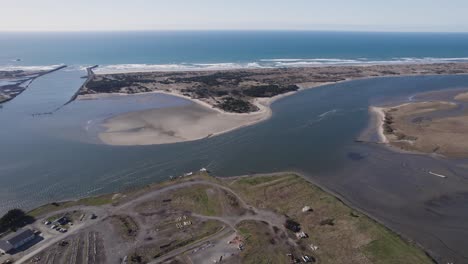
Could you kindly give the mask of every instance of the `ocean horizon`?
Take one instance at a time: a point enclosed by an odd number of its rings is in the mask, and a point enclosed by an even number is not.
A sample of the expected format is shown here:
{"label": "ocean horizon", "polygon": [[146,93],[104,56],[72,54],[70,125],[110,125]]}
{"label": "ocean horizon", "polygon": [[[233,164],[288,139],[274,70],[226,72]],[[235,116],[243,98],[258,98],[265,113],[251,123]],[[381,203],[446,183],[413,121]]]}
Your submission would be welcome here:
{"label": "ocean horizon", "polygon": [[310,31],[126,31],[124,32],[0,32],[0,70],[47,69],[57,65],[66,64],[74,70],[97,64],[101,66],[97,69],[98,73],[150,71],[213,70],[325,66],[330,65],[361,65],[407,63],[433,63],[468,62],[468,33],[428,33],[362,32]]}

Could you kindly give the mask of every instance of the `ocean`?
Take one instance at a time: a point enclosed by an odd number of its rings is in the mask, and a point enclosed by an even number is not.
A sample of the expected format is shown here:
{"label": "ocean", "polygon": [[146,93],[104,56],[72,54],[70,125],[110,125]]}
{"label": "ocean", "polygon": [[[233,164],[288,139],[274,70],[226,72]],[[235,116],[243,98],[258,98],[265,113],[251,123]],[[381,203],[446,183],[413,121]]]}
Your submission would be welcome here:
{"label": "ocean", "polygon": [[145,70],[221,69],[245,67],[249,68],[307,66],[338,64],[369,64],[378,62],[393,63],[452,61],[468,61],[468,34],[446,33],[379,33],[345,32],[263,31],[230,31],[226,32],[216,31],[164,31],[160,32],[94,32],[72,33],[0,33],[0,66],[5,67],[43,66],[61,64],[78,66],[99,64],[105,66],[102,70],[114,71],[137,70]]}
{"label": "ocean", "polygon": [[[52,115],[32,115],[51,111],[66,102],[82,84],[86,66],[98,64],[101,72],[150,70],[219,69],[388,63],[441,62],[468,62],[468,34],[305,32],[272,32],[186,32],[60,33],[0,33],[0,70],[49,68],[54,65],[67,64],[68,68],[40,77],[23,93],[0,108],[0,214],[17,207],[27,210],[45,203],[108,193],[141,186],[205,167],[218,177],[281,171],[299,171],[314,182],[337,194],[344,200],[426,247],[438,260],[462,262],[468,258],[468,212],[466,208],[468,188],[467,160],[449,160],[420,155],[396,153],[380,146],[355,142],[369,122],[368,106],[388,102],[403,102],[411,98],[417,100],[419,93],[438,90],[468,88],[468,75],[379,78],[351,81],[308,90],[281,99],[272,104],[273,116],[269,120],[215,137],[192,142],[152,146],[117,147],[100,144],[95,135],[101,121],[120,113],[160,107],[187,106],[193,102],[166,95],[140,95],[73,102]],[[434,207],[429,202],[442,196],[446,198],[442,206]],[[448,178],[442,179],[428,175],[427,171],[443,172]]]}

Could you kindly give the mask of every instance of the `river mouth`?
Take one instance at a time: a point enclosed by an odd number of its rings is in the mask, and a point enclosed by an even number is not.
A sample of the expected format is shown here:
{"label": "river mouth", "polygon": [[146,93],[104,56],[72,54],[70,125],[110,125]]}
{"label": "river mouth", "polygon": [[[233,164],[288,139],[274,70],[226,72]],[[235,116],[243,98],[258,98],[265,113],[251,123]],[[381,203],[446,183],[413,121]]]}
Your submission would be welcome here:
{"label": "river mouth", "polygon": [[[5,148],[0,149],[0,178],[4,184],[0,187],[0,207],[2,211],[14,207],[31,208],[47,202],[77,198],[141,186],[205,167],[218,176],[230,176],[281,171],[299,171],[315,182],[340,195],[343,199],[381,221],[391,228],[415,240],[429,250],[438,260],[463,262],[468,244],[468,211],[462,209],[468,189],[466,160],[451,160],[391,151],[378,145],[355,142],[369,121],[368,106],[389,101],[406,100],[409,96],[425,91],[433,91],[465,87],[468,76],[439,76],[382,78],[353,81],[306,90],[279,100],[272,105],[273,116],[264,122],[214,137],[191,142],[152,146],[109,146],[101,144],[92,136],[96,131],[86,131],[87,122],[92,120],[91,125],[120,113],[153,108],[156,104],[162,107],[187,105],[187,101],[156,95],[149,97],[127,97],[123,100],[119,99],[76,101],[51,116],[31,117],[32,113],[58,105],[79,87],[83,73],[58,72],[37,80],[31,88],[0,111],[1,122],[8,125],[0,133],[0,142]],[[66,89],[56,102],[37,100]],[[431,175],[427,171],[433,171],[449,176],[446,180]]]}

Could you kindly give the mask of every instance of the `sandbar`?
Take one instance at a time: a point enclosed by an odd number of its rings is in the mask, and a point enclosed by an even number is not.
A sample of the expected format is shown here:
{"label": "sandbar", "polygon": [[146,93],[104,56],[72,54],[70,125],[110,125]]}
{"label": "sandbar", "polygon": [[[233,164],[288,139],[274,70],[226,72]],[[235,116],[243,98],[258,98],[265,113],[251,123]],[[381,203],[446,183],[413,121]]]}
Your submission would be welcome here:
{"label": "sandbar", "polygon": [[422,102],[412,102],[384,108],[373,107],[374,111],[378,111],[380,116],[384,115],[379,124],[379,131],[386,139],[385,143],[403,150],[413,152],[439,155],[452,158],[463,158],[468,157],[468,114],[463,110],[456,110],[460,105],[454,102],[440,101],[426,101]]}
{"label": "sandbar", "polygon": [[[266,120],[271,116],[270,104],[279,98],[290,95],[304,89],[308,89],[345,81],[367,78],[397,76],[451,74],[468,74],[468,63],[446,63],[444,64],[416,64],[320,67],[300,68],[244,69],[224,71],[151,72],[107,74],[91,74],[89,80],[77,93],[77,99],[96,99],[103,96],[154,93],[163,93],[185,98],[194,102],[196,105],[189,107],[140,111],[110,118],[103,123],[105,130],[98,136],[104,143],[114,145],[146,145],[172,143],[195,140],[217,135]],[[372,109],[379,115],[382,121],[381,110]],[[380,134],[381,141],[386,143],[386,137]]]}
{"label": "sandbar", "polygon": [[127,113],[110,118],[104,121],[102,125],[106,130],[98,135],[100,140],[106,144],[113,145],[145,145],[175,143],[180,142],[197,140],[213,136],[246,126],[268,119],[271,114],[270,108],[262,106],[264,110],[253,113],[241,114],[229,114],[218,111],[197,103],[194,103],[187,106],[153,109]]}

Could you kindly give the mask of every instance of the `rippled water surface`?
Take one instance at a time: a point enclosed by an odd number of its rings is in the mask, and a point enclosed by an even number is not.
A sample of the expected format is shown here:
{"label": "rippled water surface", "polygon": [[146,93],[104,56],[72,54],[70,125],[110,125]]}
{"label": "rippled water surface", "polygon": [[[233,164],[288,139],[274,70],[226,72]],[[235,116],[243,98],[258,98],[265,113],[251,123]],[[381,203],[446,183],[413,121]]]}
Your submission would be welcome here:
{"label": "rippled water surface", "polygon": [[[83,82],[84,71],[59,71],[36,80],[28,90],[0,109],[0,182],[0,212],[15,207],[29,209],[47,202],[76,198],[140,186],[207,166],[215,175],[226,176],[292,170],[301,172],[313,181],[334,192],[355,206],[369,213],[392,228],[414,239],[429,249],[434,255],[446,260],[465,260],[468,243],[468,197],[467,166],[464,160],[456,161],[394,152],[377,145],[354,142],[369,123],[368,105],[404,101],[418,93],[444,89],[467,88],[468,76],[435,76],[367,79],[331,85],[304,91],[280,100],[273,104],[274,117],[264,122],[213,138],[191,142],[154,146],[116,147],[99,144],[95,134],[101,120],[122,112],[159,107],[181,106],[190,107],[192,103],[186,100],[165,95],[143,95],[76,101],[52,115],[32,115],[52,110],[67,100]],[[427,171],[438,172],[449,176],[446,180],[432,176]]]}

